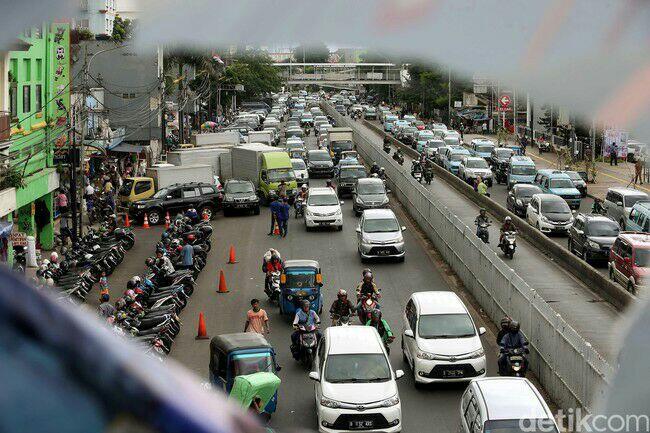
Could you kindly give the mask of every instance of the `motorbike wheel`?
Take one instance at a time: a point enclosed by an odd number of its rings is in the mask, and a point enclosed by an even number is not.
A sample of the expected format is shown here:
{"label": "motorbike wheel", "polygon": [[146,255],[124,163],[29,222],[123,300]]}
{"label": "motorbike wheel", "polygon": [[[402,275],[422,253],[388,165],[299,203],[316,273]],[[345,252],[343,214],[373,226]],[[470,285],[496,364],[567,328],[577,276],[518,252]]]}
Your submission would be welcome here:
{"label": "motorbike wheel", "polygon": [[303,352],[302,361],[303,364],[306,368],[311,369],[313,365],[314,357],[314,353],[310,350],[308,351]]}
{"label": "motorbike wheel", "polygon": [[183,289],[184,292],[188,297],[192,295],[194,291],[194,285],[190,284],[186,284]]}
{"label": "motorbike wheel", "polygon": [[207,240],[204,242],[205,246],[205,251],[208,252],[211,250],[211,241],[209,240]]}

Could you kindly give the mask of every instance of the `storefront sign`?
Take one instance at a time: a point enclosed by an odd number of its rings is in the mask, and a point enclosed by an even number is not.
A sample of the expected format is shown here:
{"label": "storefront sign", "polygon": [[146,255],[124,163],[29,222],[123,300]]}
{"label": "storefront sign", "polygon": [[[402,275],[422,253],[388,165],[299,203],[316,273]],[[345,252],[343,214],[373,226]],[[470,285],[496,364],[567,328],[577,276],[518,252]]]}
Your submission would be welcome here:
{"label": "storefront sign", "polygon": [[26,247],[27,245],[27,234],[23,232],[13,232],[10,237],[11,242],[14,247],[18,246],[19,247]]}

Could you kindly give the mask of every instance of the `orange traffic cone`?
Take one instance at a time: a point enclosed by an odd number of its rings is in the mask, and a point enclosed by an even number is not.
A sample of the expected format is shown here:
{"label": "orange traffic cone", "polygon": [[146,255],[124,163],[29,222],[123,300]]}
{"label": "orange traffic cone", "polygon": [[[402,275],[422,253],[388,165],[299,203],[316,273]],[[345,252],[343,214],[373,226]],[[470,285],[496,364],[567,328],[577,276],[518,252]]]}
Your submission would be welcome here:
{"label": "orange traffic cone", "polygon": [[128,228],[131,227],[130,221],[128,213],[125,214],[124,223],[124,227]]}
{"label": "orange traffic cone", "polygon": [[277,221],[275,221],[274,224],[274,229],[273,234],[276,235],[280,235],[280,233],[279,226]]}
{"label": "orange traffic cone", "polygon": [[197,340],[204,339],[208,339],[209,337],[207,334],[205,321],[203,312],[200,312],[199,317],[198,329],[197,336],[194,338]]}
{"label": "orange traffic cone", "polygon": [[233,264],[237,263],[236,259],[235,250],[233,245],[230,246],[229,255],[229,259],[228,264]]}
{"label": "orange traffic cone", "polygon": [[143,226],[144,229],[148,229],[150,228],[147,214],[145,213],[144,217]]}
{"label": "orange traffic cone", "polygon": [[226,282],[223,270],[221,270],[220,273],[219,282],[218,293],[227,293],[229,292],[226,285]]}
{"label": "orange traffic cone", "polygon": [[166,213],[165,222],[165,229],[169,229],[171,224],[169,212]]}

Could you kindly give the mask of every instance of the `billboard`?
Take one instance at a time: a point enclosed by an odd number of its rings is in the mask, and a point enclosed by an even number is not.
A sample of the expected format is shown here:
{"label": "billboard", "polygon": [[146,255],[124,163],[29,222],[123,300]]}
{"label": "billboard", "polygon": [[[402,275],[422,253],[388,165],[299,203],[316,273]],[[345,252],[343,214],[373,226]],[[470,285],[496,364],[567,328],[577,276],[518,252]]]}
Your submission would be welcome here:
{"label": "billboard", "polygon": [[612,148],[613,144],[616,143],[617,149],[617,153],[619,158],[627,158],[627,144],[629,137],[628,132],[619,130],[614,128],[605,129],[602,149],[602,156],[609,156]]}

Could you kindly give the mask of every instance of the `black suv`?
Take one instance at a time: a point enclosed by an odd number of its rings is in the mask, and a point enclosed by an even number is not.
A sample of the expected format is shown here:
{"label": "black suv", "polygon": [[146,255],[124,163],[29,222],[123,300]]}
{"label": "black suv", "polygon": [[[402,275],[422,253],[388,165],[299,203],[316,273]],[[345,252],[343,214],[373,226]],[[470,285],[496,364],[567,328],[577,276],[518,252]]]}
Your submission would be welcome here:
{"label": "black suv", "polygon": [[173,217],[175,215],[179,213],[184,213],[187,209],[195,208],[201,216],[205,211],[212,220],[216,211],[221,209],[222,201],[222,194],[215,185],[204,183],[188,183],[184,184],[174,184],[161,189],[150,198],[133,202],[129,208],[129,216],[136,221],[143,221],[145,213],[148,217],[149,224],[155,225],[163,223],[167,212]]}
{"label": "black suv", "polygon": [[526,216],[527,208],[534,194],[542,194],[543,192],[539,186],[530,184],[515,184],[508,193],[506,204],[508,209],[524,219]]}
{"label": "black suv", "polygon": [[614,242],[618,237],[620,229],[619,224],[605,216],[586,214],[581,214],[576,215],[573,226],[569,230],[568,248],[571,252],[580,256],[588,263],[598,260],[605,261],[609,260],[610,250]]}
{"label": "black suv", "polygon": [[228,216],[236,210],[243,210],[252,211],[256,215],[260,215],[260,202],[255,190],[253,183],[247,180],[242,180],[232,179],[225,182],[223,189],[224,194],[222,204],[224,216]]}

